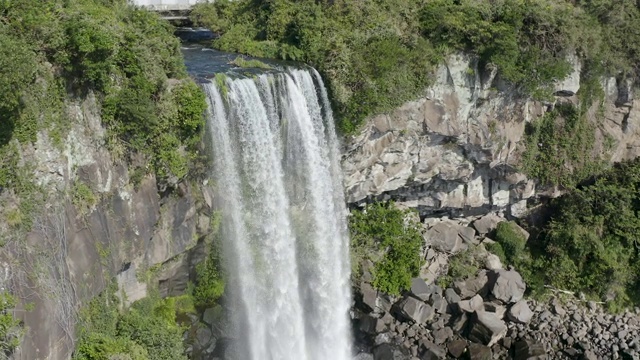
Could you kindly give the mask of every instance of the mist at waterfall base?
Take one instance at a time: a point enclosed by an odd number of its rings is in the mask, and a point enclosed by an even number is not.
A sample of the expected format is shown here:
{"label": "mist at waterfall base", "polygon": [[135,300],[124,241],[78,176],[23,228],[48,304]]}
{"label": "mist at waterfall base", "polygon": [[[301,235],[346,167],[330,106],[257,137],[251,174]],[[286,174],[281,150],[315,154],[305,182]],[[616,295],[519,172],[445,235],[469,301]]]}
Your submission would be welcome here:
{"label": "mist at waterfall base", "polygon": [[314,69],[290,69],[279,73],[267,73],[249,78],[226,78],[223,83],[212,81],[203,85],[208,101],[207,121],[211,138],[213,176],[222,213],[221,234],[229,276],[228,288],[235,331],[237,359],[260,360],[351,360],[351,340],[348,313],[350,305],[348,239],[338,146],[330,105],[321,78]]}

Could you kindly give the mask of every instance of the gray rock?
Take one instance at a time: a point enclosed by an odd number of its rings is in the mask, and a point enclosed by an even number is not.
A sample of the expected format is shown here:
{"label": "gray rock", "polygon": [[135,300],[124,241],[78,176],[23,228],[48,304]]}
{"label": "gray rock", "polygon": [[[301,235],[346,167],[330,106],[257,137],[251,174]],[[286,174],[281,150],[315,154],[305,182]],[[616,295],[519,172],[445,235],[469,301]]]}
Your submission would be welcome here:
{"label": "gray rock", "polygon": [[430,285],[426,283],[423,279],[419,278],[413,278],[411,281],[411,293],[419,299],[423,301],[427,301],[432,294],[436,293],[437,289],[436,290],[436,285]]}
{"label": "gray rock", "polygon": [[515,271],[499,270],[492,272],[492,277],[496,278],[491,287],[491,294],[497,299],[505,303],[515,303],[523,298],[526,286],[520,274]]}
{"label": "gray rock", "polygon": [[453,331],[452,329],[448,327],[444,327],[444,328],[437,330],[433,332],[434,342],[437,344],[443,344],[449,339],[453,336]]}
{"label": "gray rock", "polygon": [[475,343],[471,343],[468,348],[469,360],[493,360],[493,355],[490,347],[482,345]]}
{"label": "gray rock", "polygon": [[546,352],[544,347],[541,343],[530,340],[522,340],[517,342],[513,345],[514,351],[514,360],[542,360],[547,358]]}
{"label": "gray rock", "polygon": [[373,355],[369,353],[363,353],[365,352],[357,354],[353,360],[372,360],[374,359]]}
{"label": "gray rock", "polygon": [[500,259],[497,255],[490,253],[489,252],[486,256],[485,261],[485,268],[489,270],[498,270],[503,268],[503,266]]}
{"label": "gray rock", "polygon": [[476,235],[476,230],[470,227],[461,227],[459,230],[459,235],[465,244],[478,244],[478,242],[475,235]]}
{"label": "gray rock", "polygon": [[498,318],[503,319],[506,312],[506,307],[502,305],[497,304],[493,302],[485,302],[483,305],[485,311],[491,312],[495,314]]}
{"label": "gray rock", "polygon": [[425,303],[416,299],[412,297],[407,297],[400,303],[401,314],[409,320],[413,321],[418,324],[421,324],[427,321],[432,319],[434,314],[433,308]]}
{"label": "gray rock", "polygon": [[462,226],[452,221],[443,221],[436,224],[425,233],[425,241],[438,251],[453,254],[455,254],[463,250],[463,242],[461,237],[459,236]]}
{"label": "gray rock", "polygon": [[489,282],[489,279],[486,271],[480,271],[476,277],[468,279],[463,281],[459,281],[454,283],[454,287],[462,299],[467,299],[472,297],[477,294],[479,294],[484,297],[487,292],[487,286]]}
{"label": "gray rock", "polygon": [[377,333],[378,323],[378,322],[383,323],[379,319],[370,315],[366,315],[361,318],[359,323],[359,327],[361,331],[367,334],[371,334],[372,335]]}
{"label": "gray rock", "polygon": [[484,309],[483,298],[479,295],[475,295],[475,296],[468,300],[463,300],[457,303],[457,304],[459,311],[464,312],[471,313],[482,310]]}
{"label": "gray rock", "polygon": [[378,292],[369,283],[363,282],[360,288],[362,295],[363,299],[362,301],[365,306],[365,311],[372,311],[376,309],[377,305]]}
{"label": "gray rock", "polygon": [[406,354],[405,354],[399,349],[397,347],[387,343],[378,346],[373,349],[373,360],[408,360],[411,358]]}
{"label": "gray rock", "polygon": [[495,230],[499,222],[505,221],[505,219],[493,213],[490,213],[477,220],[472,223],[472,225],[477,231],[479,235],[484,235],[488,234],[494,230]]}
{"label": "gray rock", "polygon": [[503,321],[499,319],[496,315],[488,312],[481,311],[471,314],[470,323],[471,321],[468,338],[472,341],[484,344],[490,347],[496,343],[507,334],[507,327]]}
{"label": "gray rock", "polygon": [[457,359],[458,358],[462,357],[462,356],[465,352],[467,348],[467,343],[465,340],[457,339],[459,340],[454,340],[449,342],[447,345],[448,353],[453,357]]}
{"label": "gray rock", "polygon": [[201,348],[207,348],[212,339],[212,333],[210,329],[203,327],[201,327],[196,330],[196,339]]}
{"label": "gray rock", "polygon": [[511,321],[521,323],[528,323],[531,319],[533,317],[533,313],[530,309],[526,301],[520,300],[510,308],[507,314],[508,317]]}
{"label": "gray rock", "polygon": [[444,293],[444,296],[446,300],[449,304],[453,304],[458,302],[462,300],[461,299],[459,295],[457,294],[455,290],[451,288],[447,288]]}
{"label": "gray rock", "polygon": [[446,350],[441,346],[424,339],[419,341],[419,351],[421,360],[429,360],[444,359],[446,356]]}
{"label": "gray rock", "polygon": [[386,343],[391,343],[393,339],[393,337],[391,333],[387,332],[383,333],[381,333],[376,336],[374,340],[375,345],[380,345]]}
{"label": "gray rock", "polygon": [[439,313],[440,314],[444,314],[446,311],[448,306],[448,302],[441,296],[443,295],[435,294],[431,296],[431,304],[435,312]]}
{"label": "gray rock", "polygon": [[580,358],[582,360],[598,360],[598,356],[593,352],[589,350],[586,350],[582,355]]}
{"label": "gray rock", "polygon": [[218,308],[214,307],[215,308],[208,308],[204,311],[203,316],[203,322],[211,326],[215,324],[218,320],[220,316],[221,310],[218,306]]}

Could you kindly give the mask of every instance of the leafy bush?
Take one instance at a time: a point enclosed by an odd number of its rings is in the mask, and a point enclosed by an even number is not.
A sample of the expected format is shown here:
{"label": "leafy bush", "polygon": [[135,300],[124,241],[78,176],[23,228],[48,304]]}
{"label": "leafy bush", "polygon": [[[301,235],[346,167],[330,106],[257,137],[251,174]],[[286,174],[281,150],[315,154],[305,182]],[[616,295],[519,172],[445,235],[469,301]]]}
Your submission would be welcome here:
{"label": "leafy bush", "polygon": [[196,282],[193,291],[193,296],[195,305],[201,308],[206,308],[214,306],[219,298],[224,294],[225,287],[224,272],[218,252],[214,248],[206,260],[196,266]]}
{"label": "leafy bush", "polygon": [[367,206],[362,210],[353,210],[349,220],[349,224],[351,235],[351,244],[352,262],[356,267],[356,273],[364,260],[370,260],[374,261],[373,278],[373,285],[378,289],[390,294],[398,294],[403,290],[410,287],[411,279],[419,274],[421,262],[420,255],[423,242],[420,225],[409,211],[398,210],[392,203],[376,203]]}
{"label": "leafy bush", "polygon": [[526,138],[526,149],[523,155],[522,164],[523,170],[530,176],[538,179],[545,185],[552,184],[567,187],[573,187],[583,180],[599,171],[599,162],[593,159],[593,145],[595,141],[595,126],[571,104],[558,104],[553,111],[547,113],[539,120],[527,125]]}
{"label": "leafy bush", "polygon": [[445,288],[451,286],[454,281],[464,280],[473,276],[476,275],[483,265],[482,261],[484,257],[479,250],[481,250],[476,246],[471,246],[463,251],[454,255],[449,258],[448,269],[447,274],[439,277],[438,282],[439,286]]}
{"label": "leafy bush", "polygon": [[640,271],[638,253],[640,222],[640,201],[638,190],[640,186],[640,159],[617,165],[590,184],[574,191],[554,201],[554,214],[551,221],[545,228],[541,242],[544,251],[541,255],[548,260],[546,268],[546,279],[552,286],[583,292],[593,298],[608,300],[611,307],[616,308],[640,303]]}
{"label": "leafy bush", "polygon": [[192,312],[194,307],[188,305],[189,301],[185,301],[184,297],[160,299],[156,294],[134,303],[130,309],[119,312],[119,300],[115,293],[116,289],[114,285],[92,300],[83,310],[78,342],[73,356],[73,360],[110,360],[119,356],[128,355],[131,360],[173,360],[186,359],[182,337],[184,329],[176,323],[177,314],[185,311]]}

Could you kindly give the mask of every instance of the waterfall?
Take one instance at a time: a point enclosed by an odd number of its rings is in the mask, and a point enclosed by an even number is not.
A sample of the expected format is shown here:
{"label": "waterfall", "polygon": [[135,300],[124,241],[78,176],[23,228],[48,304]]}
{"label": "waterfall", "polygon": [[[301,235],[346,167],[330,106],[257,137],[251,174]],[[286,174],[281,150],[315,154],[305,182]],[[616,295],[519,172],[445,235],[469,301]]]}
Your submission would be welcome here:
{"label": "waterfall", "polygon": [[319,74],[314,70],[289,69],[286,73],[264,74],[251,78],[236,79],[226,78],[223,83],[210,82],[204,85],[208,100],[207,120],[212,144],[213,173],[222,214],[221,232],[229,276],[228,286],[234,307],[234,323],[237,327],[238,360],[351,360],[349,310],[350,305],[348,240],[338,145],[327,94]]}

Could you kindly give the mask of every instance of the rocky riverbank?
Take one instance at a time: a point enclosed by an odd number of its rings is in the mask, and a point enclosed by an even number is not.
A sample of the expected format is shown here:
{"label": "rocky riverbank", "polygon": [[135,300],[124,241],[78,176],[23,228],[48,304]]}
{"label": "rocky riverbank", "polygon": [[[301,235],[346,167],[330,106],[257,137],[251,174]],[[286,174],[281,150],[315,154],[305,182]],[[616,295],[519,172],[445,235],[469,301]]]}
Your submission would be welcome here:
{"label": "rocky riverbank", "polygon": [[[427,220],[425,235],[427,242],[425,257],[429,259],[420,277],[412,280],[411,289],[398,298],[374,290],[371,284],[371,274],[366,271],[355,287],[355,303],[353,311],[355,338],[361,352],[357,360],[444,359],[456,358],[475,359],[638,359],[640,355],[640,309],[615,315],[606,313],[600,304],[585,301],[578,296],[561,291],[551,291],[547,299],[538,301],[525,298],[526,285],[521,276],[515,269],[504,269],[498,257],[484,250],[484,245],[492,241],[487,236],[503,218],[492,214],[473,221],[468,227],[455,220]],[[444,288],[437,285],[439,277],[446,273],[448,256],[472,245],[483,259],[484,267],[467,279],[456,281]]]}

